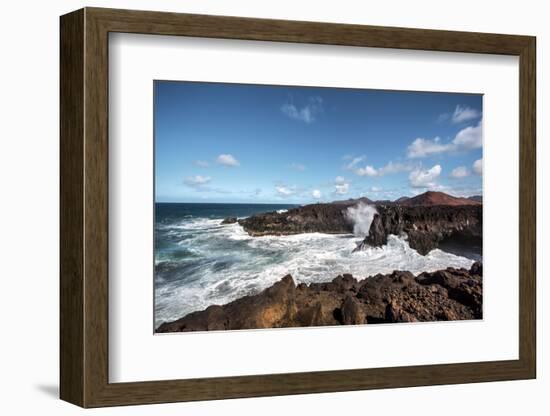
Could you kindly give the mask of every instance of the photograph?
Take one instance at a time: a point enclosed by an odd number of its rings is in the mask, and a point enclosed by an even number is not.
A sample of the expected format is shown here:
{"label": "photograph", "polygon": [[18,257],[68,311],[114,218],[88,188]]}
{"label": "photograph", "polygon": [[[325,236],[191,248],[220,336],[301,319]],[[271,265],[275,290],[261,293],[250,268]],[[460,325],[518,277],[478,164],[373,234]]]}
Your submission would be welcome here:
{"label": "photograph", "polygon": [[447,92],[385,90],[313,86],[265,85],[190,81],[154,80],[154,271],[154,333],[311,327],[475,320],[483,319],[483,94]]}

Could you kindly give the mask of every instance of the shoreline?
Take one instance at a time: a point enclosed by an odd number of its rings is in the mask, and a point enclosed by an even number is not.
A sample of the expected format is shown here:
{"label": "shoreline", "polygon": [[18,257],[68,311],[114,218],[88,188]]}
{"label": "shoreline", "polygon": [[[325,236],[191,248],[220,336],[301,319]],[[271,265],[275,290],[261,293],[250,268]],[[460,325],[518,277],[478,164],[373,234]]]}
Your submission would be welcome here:
{"label": "shoreline", "polygon": [[[171,287],[175,292],[169,305],[166,300],[162,307],[172,308],[172,312],[157,320],[157,332],[189,330],[239,329],[288,326],[306,326],[342,324],[337,311],[343,308],[344,292],[354,300],[363,289],[377,306],[367,306],[371,301],[359,301],[359,308],[364,316],[356,322],[379,323],[388,321],[386,309],[391,302],[387,299],[377,299],[375,295],[381,291],[390,292],[400,285],[404,294],[391,295],[405,302],[406,312],[411,320],[477,319],[481,306],[481,272],[476,280],[467,275],[472,270],[448,268],[451,266],[468,268],[477,261],[482,262],[482,203],[452,197],[441,193],[428,192],[417,197],[391,202],[371,201],[366,198],[313,204],[281,210],[272,204],[270,212],[257,213],[253,211],[229,212],[217,208],[200,214],[220,216],[214,220],[221,228],[207,228],[206,232],[213,243],[202,247],[207,253],[204,272],[190,274],[189,280],[207,272],[215,273],[219,267],[234,267],[230,278],[248,282],[249,287],[258,286],[256,290],[246,290],[227,298],[223,292],[216,293],[208,302],[195,302],[182,309],[180,305],[186,305],[183,293],[179,295],[180,287]],[[223,225],[236,225],[248,238],[277,237],[316,234],[331,236],[352,236],[367,235],[353,244],[332,241],[329,245],[313,240],[300,244],[291,239],[274,246],[289,253],[282,261],[289,262],[267,276],[266,264],[271,264],[265,253],[275,254],[269,242],[259,242],[243,248],[240,238],[231,239]],[[432,286],[419,281],[420,276],[446,272],[449,281],[467,278],[479,289],[480,304],[469,309],[453,298],[456,287],[451,290],[443,284]],[[277,282],[273,280],[291,271],[296,274],[296,256],[315,262],[320,251],[334,253],[325,263],[336,262],[321,274],[314,273],[308,280],[325,283],[296,284],[290,274]],[[256,310],[253,302],[265,303],[265,296],[272,292],[279,294],[278,288],[286,278],[289,292],[271,306],[276,310],[287,308],[289,312],[283,316],[273,317],[273,310]],[[241,251],[248,256],[258,256],[261,269],[253,270],[238,263]],[[363,267],[347,268],[351,253],[366,251],[368,247],[368,255],[361,261]],[[165,208],[167,218],[185,213],[197,215],[196,208],[184,206],[177,209]],[[360,276],[375,276],[357,281],[351,274],[341,275],[330,281],[336,274],[329,273],[339,261],[344,262],[340,270]],[[330,293],[332,289],[326,289],[345,276],[353,284],[338,293]],[[312,302],[320,304],[321,318],[305,318],[301,312],[310,308]],[[433,301],[423,313],[408,304],[415,296],[421,296],[420,304]],[[270,315],[253,322],[246,317],[245,310],[251,307],[250,314]],[[179,267],[176,261],[173,270],[166,269],[168,283]],[[214,289],[198,287],[189,285],[190,290],[206,291]],[[440,248],[441,252],[428,257],[430,251]],[[375,286],[363,282],[367,280],[378,282]],[[167,230],[167,242],[174,238]],[[371,250],[377,248],[384,250],[381,254]],[[392,281],[399,274],[399,285]],[[393,260],[383,259],[390,253]],[[189,276],[179,275],[178,279],[185,279]],[[204,243],[204,236],[199,240]]]}
{"label": "shoreline", "polygon": [[396,271],[386,274],[379,274],[358,280],[349,274],[340,275],[331,281],[322,283],[296,284],[291,275],[287,275],[271,286],[257,294],[245,296],[223,305],[212,305],[203,310],[192,312],[174,321],[162,323],[155,329],[155,333],[224,330],[372,324],[403,322],[425,322],[482,319],[482,263],[474,262],[470,269],[448,268],[432,272],[422,272],[415,276],[407,271]]}

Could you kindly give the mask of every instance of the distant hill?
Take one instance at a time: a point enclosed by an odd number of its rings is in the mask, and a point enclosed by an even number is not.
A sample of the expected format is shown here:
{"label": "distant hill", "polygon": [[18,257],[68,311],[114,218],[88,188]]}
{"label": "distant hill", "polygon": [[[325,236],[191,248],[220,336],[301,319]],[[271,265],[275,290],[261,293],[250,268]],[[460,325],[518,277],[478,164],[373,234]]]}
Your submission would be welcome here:
{"label": "distant hill", "polygon": [[442,192],[429,191],[411,198],[408,198],[399,202],[398,201],[399,205],[408,206],[422,206],[445,205],[449,206],[472,205],[480,205],[482,202],[467,198],[455,197]]}
{"label": "distant hill", "polygon": [[474,205],[482,205],[482,196],[477,195],[466,198],[460,197],[455,197],[442,192],[428,191],[424,193],[413,197],[402,196],[394,201],[386,200],[378,200],[374,201],[366,197],[357,198],[355,199],[339,200],[331,202],[330,204],[343,205],[347,206],[354,205],[360,202],[371,205],[382,205],[421,206],[431,206],[442,205],[451,206]]}
{"label": "distant hill", "polygon": [[373,202],[375,203],[373,204],[378,205],[395,205],[395,202],[390,200],[377,200]]}

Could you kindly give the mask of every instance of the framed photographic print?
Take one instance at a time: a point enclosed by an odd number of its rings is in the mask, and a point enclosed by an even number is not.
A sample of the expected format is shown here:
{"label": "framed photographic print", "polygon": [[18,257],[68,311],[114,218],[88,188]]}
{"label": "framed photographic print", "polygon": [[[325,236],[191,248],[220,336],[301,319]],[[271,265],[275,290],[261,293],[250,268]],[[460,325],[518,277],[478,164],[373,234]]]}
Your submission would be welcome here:
{"label": "framed photographic print", "polygon": [[535,41],[534,37],[89,8],[61,16],[61,399],[85,407],[94,407],[535,378],[536,372],[535,295],[535,105]]}

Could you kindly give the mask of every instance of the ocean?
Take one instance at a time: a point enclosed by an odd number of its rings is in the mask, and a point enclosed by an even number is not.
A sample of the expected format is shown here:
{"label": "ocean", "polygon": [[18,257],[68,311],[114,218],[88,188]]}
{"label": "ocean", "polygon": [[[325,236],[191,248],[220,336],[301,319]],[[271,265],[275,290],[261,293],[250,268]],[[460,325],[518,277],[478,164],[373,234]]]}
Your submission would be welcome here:
{"label": "ocean", "polygon": [[155,323],[156,328],[163,322],[177,319],[191,312],[202,310],[213,304],[224,304],[246,295],[255,294],[275,283],[287,274],[291,274],[296,283],[305,283],[329,281],[343,273],[352,273],[357,280],[380,273],[389,273],[395,270],[408,270],[415,274],[425,271],[433,271],[449,267],[471,267],[474,259],[436,249],[423,256],[410,248],[405,238],[391,235],[386,246],[369,248],[353,253],[353,249],[362,241],[361,235],[332,235],[316,233],[283,236],[250,237],[239,224],[221,225],[222,219],[229,217],[242,218],[256,214],[275,211],[283,212],[297,206],[278,204],[221,204],[199,203],[157,203],[155,207],[155,273],[154,277]]}

